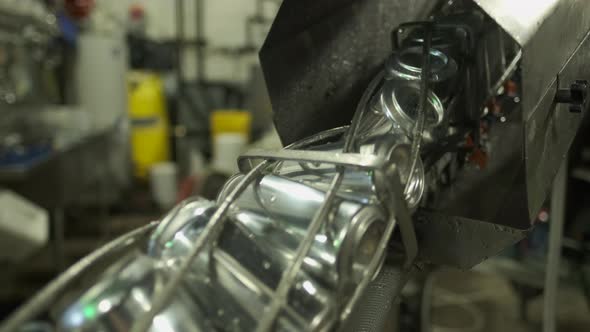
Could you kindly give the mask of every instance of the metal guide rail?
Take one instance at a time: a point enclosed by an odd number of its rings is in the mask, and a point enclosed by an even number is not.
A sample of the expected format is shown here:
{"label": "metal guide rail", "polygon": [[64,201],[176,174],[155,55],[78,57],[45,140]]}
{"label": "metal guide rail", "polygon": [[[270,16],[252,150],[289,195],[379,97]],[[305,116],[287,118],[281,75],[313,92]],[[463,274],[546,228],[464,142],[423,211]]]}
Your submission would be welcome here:
{"label": "metal guide rail", "polygon": [[[345,168],[354,168],[375,172],[375,177],[384,180],[379,182],[385,185],[381,200],[385,205],[389,215],[387,226],[379,243],[376,253],[384,253],[395,227],[397,217],[403,225],[404,237],[408,249],[408,265],[417,256],[417,247],[409,212],[395,213],[405,208],[405,202],[401,201],[399,179],[395,166],[383,158],[350,153],[355,142],[354,140],[368,102],[372,95],[382,76],[378,75],[367,90],[360,103],[352,123],[346,131],[343,153],[339,154],[299,150],[307,148],[317,140],[330,138],[331,134],[338,134],[344,129],[337,129],[294,144],[279,152],[247,153],[240,158],[240,163],[254,159],[264,159],[266,160],[253,167],[234,189],[226,197],[213,215],[189,254],[173,277],[156,297],[150,310],[137,321],[132,330],[136,332],[149,330],[153,319],[168,303],[196,257],[201,253],[207,243],[214,243],[221,233],[220,229],[228,219],[226,214],[238,196],[266,169],[271,167],[273,161],[286,161],[328,163],[337,165],[338,171],[334,177],[324,200],[313,218],[290,266],[283,274],[276,290],[268,295],[272,300],[271,304],[265,308],[263,315],[258,324],[257,331],[265,331],[272,330],[279,313],[286,304],[288,293],[293,286],[296,276],[300,273],[303,260],[308,254],[314,239],[323,223],[328,219],[328,214],[341,184]],[[362,294],[383,259],[380,254],[376,254],[371,260],[360,283],[351,299],[340,315],[340,321],[344,321],[349,315],[355,302]],[[270,292],[263,282],[252,276],[251,281],[261,285],[261,289]]]}

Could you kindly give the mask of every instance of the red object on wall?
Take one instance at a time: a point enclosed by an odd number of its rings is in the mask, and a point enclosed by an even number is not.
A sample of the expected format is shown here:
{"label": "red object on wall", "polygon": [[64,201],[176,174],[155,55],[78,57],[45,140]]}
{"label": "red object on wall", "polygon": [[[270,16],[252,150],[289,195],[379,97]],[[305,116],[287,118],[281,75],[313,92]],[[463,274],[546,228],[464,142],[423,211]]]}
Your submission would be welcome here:
{"label": "red object on wall", "polygon": [[129,15],[132,20],[139,20],[144,18],[145,16],[145,12],[143,6],[142,6],[138,4],[134,4],[130,6],[129,11]]}
{"label": "red object on wall", "polygon": [[64,7],[67,13],[72,17],[76,19],[82,19],[87,18],[94,7],[96,1],[92,0],[64,0]]}

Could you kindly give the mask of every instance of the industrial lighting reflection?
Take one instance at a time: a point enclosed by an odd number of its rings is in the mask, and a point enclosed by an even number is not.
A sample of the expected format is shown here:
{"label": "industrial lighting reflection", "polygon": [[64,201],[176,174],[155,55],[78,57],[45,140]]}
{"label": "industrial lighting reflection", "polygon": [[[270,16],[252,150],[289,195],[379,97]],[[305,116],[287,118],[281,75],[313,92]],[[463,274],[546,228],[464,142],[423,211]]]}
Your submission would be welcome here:
{"label": "industrial lighting reflection", "polygon": [[153,323],[154,330],[160,332],[175,332],[175,331],[174,327],[168,319],[168,318],[162,315],[159,315],[154,318]]}
{"label": "industrial lighting reflection", "polygon": [[179,232],[175,234],[174,239],[174,240],[179,242],[183,245],[185,246],[189,246],[192,244],[191,240],[186,237],[184,233],[180,232]]}
{"label": "industrial lighting reflection", "polygon": [[194,210],[193,216],[197,217],[203,215],[206,211],[207,209],[204,207],[199,207]]}
{"label": "industrial lighting reflection", "polygon": [[84,320],[84,316],[79,312],[81,311],[71,311],[69,315],[65,316],[67,317],[66,320],[68,325],[71,326],[76,326],[81,325]]}
{"label": "industrial lighting reflection", "polygon": [[326,235],[322,234],[319,234],[316,236],[316,240],[321,243],[326,243],[328,239]]}
{"label": "industrial lighting reflection", "polygon": [[151,307],[150,301],[140,289],[134,288],[131,292],[131,296],[132,296],[136,303],[138,303],[143,311],[149,311]]}
{"label": "industrial lighting reflection", "polygon": [[302,283],[303,288],[309,293],[309,294],[314,295],[316,294],[317,290],[314,286],[310,281],[307,280]]}
{"label": "industrial lighting reflection", "polygon": [[99,311],[103,313],[108,312],[112,307],[112,305],[110,301],[106,299],[99,301],[98,307]]}

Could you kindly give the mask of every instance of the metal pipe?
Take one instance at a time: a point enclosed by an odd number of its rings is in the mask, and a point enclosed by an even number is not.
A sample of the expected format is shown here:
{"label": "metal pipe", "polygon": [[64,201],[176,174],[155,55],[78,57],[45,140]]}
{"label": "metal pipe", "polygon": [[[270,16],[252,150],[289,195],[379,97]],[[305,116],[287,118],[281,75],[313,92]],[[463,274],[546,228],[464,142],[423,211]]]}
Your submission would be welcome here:
{"label": "metal pipe", "polygon": [[567,156],[561,166],[554,180],[551,198],[549,247],[546,267],[544,291],[543,322],[543,332],[552,332],[556,331],[556,304],[559,285],[560,264],[562,247],[563,230],[565,215],[566,200],[567,180]]}
{"label": "metal pipe", "polygon": [[182,76],[183,70],[182,60],[183,58],[182,54],[184,50],[184,0],[176,0],[175,12],[176,22],[176,46],[177,50],[176,59],[177,65],[176,71],[177,83],[178,95],[182,95],[184,87],[184,81]]}
{"label": "metal pipe", "polygon": [[205,54],[206,38],[204,33],[205,29],[205,0],[195,0],[195,14],[196,20],[195,24],[196,50],[197,61],[196,64],[197,76],[197,80],[201,85],[205,80],[205,69],[206,63]]}

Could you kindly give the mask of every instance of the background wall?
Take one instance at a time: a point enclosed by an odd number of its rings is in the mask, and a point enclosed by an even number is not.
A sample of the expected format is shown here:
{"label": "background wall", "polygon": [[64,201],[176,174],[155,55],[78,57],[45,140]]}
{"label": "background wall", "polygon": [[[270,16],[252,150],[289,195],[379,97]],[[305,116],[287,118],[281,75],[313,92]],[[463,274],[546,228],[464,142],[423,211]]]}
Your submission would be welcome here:
{"label": "background wall", "polygon": [[[246,25],[248,18],[254,16],[257,10],[257,0],[204,0],[204,33],[208,43],[205,75],[207,80],[220,81],[245,82],[249,73],[250,65],[258,61],[257,52],[251,52],[237,56],[227,50],[233,50],[245,46],[247,41]],[[114,21],[127,22],[128,8],[135,3],[144,7],[146,13],[147,29],[148,36],[157,40],[169,40],[177,38],[176,27],[175,8],[177,1],[173,0],[97,0],[97,11],[93,20],[97,28],[112,29],[109,25]],[[195,40],[196,23],[195,0],[184,0],[184,13],[185,23],[184,40]],[[184,74],[187,79],[196,79],[196,54],[194,46],[186,46],[183,54]],[[255,46],[260,47],[270,26],[270,21],[265,24],[256,24],[253,30],[252,37]],[[271,19],[275,16],[279,6],[279,1],[262,0],[264,17]]]}

